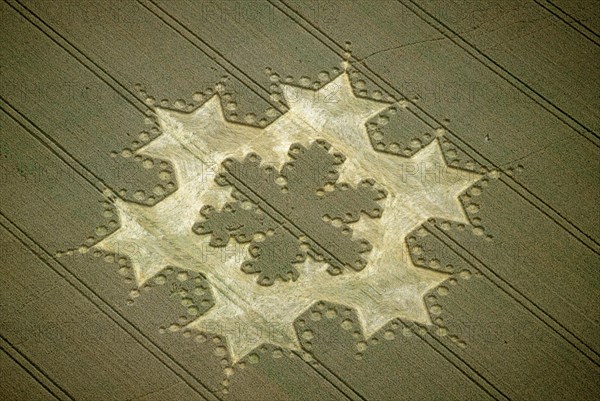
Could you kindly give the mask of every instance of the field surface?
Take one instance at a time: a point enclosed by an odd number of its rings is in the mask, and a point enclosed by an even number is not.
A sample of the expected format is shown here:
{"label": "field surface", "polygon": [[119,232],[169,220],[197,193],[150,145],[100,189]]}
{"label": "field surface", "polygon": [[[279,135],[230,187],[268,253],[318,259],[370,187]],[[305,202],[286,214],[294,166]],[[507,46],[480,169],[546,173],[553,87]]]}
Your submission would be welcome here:
{"label": "field surface", "polygon": [[62,1],[5,0],[0,5],[0,400],[357,400],[600,400],[600,35],[600,3],[592,0],[263,0],[197,1],[185,0]]}

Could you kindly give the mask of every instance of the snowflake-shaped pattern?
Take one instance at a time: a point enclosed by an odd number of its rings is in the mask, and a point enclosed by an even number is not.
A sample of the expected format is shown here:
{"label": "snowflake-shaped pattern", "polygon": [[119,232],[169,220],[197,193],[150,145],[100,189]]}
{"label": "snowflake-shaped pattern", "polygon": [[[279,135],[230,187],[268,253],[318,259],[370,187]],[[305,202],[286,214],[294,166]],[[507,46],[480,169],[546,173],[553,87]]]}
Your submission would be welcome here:
{"label": "snowflake-shaped pattern", "polygon": [[260,155],[250,152],[242,162],[230,157],[223,162],[223,171],[216,179],[219,185],[235,187],[233,195],[238,201],[227,203],[219,212],[209,205],[205,205],[200,212],[205,219],[194,225],[193,230],[198,234],[211,234],[210,246],[225,247],[232,236],[239,243],[251,242],[248,250],[253,259],[242,263],[242,270],[247,273],[260,273],[257,282],[262,285],[271,285],[277,277],[284,281],[297,280],[299,272],[293,265],[305,261],[307,254],[314,259],[328,263],[328,273],[340,274],[343,269],[363,270],[368,262],[360,255],[371,250],[373,246],[365,239],[352,239],[352,229],[347,224],[357,222],[362,212],[373,218],[380,217],[383,210],[377,201],[384,199],[386,195],[385,189],[375,188],[374,179],[363,179],[355,188],[346,183],[337,183],[339,175],[336,167],[346,160],[340,152],[330,153],[331,144],[321,139],[312,142],[307,149],[300,143],[291,144],[288,154],[293,160],[284,164],[279,172],[270,164],[261,164]]}

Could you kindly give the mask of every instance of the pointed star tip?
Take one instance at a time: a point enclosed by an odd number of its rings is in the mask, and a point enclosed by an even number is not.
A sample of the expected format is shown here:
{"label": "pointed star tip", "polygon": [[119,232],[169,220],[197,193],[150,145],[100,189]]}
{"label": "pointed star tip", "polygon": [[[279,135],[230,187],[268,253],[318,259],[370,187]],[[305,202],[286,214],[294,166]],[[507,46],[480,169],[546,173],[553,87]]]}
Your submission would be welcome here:
{"label": "pointed star tip", "polygon": [[219,92],[215,92],[205,103],[196,109],[198,112],[202,109],[207,110],[205,109],[210,109],[212,113],[222,120],[225,120],[225,115],[223,107],[221,100],[221,95]]}

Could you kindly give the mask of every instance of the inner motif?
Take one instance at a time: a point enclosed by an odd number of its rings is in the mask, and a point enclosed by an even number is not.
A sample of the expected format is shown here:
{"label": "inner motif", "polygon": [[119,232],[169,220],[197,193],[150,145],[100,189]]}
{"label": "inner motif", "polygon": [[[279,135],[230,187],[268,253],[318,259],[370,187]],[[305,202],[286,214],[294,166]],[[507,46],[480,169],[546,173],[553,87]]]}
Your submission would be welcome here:
{"label": "inner motif", "polygon": [[[163,133],[135,153],[172,161],[178,185],[177,191],[151,208],[118,199],[115,203],[122,226],[95,246],[116,253],[121,242],[135,243],[137,251],[129,255],[136,276],[137,286],[141,286],[169,266],[205,276],[215,304],[197,315],[185,329],[211,332],[225,337],[234,363],[263,343],[300,350],[300,345],[293,324],[297,317],[319,299],[355,308],[364,336],[369,337],[391,320],[398,317],[422,323],[431,323],[422,296],[446,279],[448,274],[413,266],[405,241],[406,236],[431,217],[469,223],[457,197],[481,177],[446,166],[438,141],[434,141],[409,158],[376,151],[370,142],[364,122],[388,108],[391,104],[354,96],[347,73],[343,74],[317,91],[295,87],[284,87],[283,93],[294,93],[293,99],[288,99],[289,111],[263,129],[229,122],[224,118],[219,96],[215,95],[200,107],[189,113],[155,109]],[[221,225],[216,221],[227,216],[228,211],[198,213],[202,205],[227,205],[233,194],[236,211],[266,207],[266,203],[292,194],[305,192],[308,199],[295,199],[286,210],[277,205],[282,224],[299,223],[301,216],[308,225],[283,241],[291,241],[293,250],[274,257],[287,262],[273,267],[261,259],[267,244],[289,234],[277,235],[268,220],[263,241],[238,226],[248,220],[243,219]],[[342,160],[334,153],[325,155],[319,137],[348,158],[337,165],[331,176],[283,175],[288,150],[321,154],[315,166]],[[246,163],[259,170],[258,153],[262,158],[262,165],[270,164],[280,172],[275,186],[271,181],[263,186],[247,177],[237,176],[236,163]],[[358,186],[347,192],[330,182],[334,178]],[[386,197],[368,182],[360,184],[364,178],[371,178],[387,192]],[[215,160],[231,162],[223,171],[215,171]],[[341,208],[336,210],[328,200],[337,197]],[[346,253],[352,241],[359,241],[357,250]],[[269,196],[251,197],[262,191],[272,191]],[[352,222],[352,236],[342,233]],[[314,178],[320,187],[305,187]],[[367,259],[358,255],[372,247]],[[357,218],[364,212],[376,218]],[[319,236],[319,230],[336,234]],[[276,277],[283,281],[269,286]],[[355,202],[343,198],[346,192]],[[303,252],[315,255],[305,259]],[[226,241],[232,234],[237,241]]]}
{"label": "inner motif", "polygon": [[222,163],[224,171],[215,178],[219,185],[234,187],[232,195],[237,201],[227,203],[220,212],[210,205],[205,205],[200,212],[204,219],[194,225],[193,230],[198,234],[211,234],[210,246],[225,247],[232,236],[238,243],[250,243],[248,249],[252,259],[244,261],[241,269],[247,273],[260,273],[257,282],[262,285],[272,285],[275,279],[296,281],[299,274],[294,265],[305,261],[307,255],[318,261],[326,262],[329,274],[340,274],[343,269],[363,270],[368,262],[360,255],[371,250],[373,246],[365,239],[355,239],[348,224],[358,222],[363,213],[373,218],[381,217],[382,210],[377,201],[386,198],[385,189],[376,189],[374,179],[363,179],[355,188],[347,183],[337,183],[339,175],[336,167],[346,160],[341,153],[330,153],[331,145],[323,140],[316,140],[307,148],[300,144],[292,144],[288,153],[292,161],[285,163],[280,172],[270,164],[262,164],[259,155],[250,152],[242,161],[227,159]]}

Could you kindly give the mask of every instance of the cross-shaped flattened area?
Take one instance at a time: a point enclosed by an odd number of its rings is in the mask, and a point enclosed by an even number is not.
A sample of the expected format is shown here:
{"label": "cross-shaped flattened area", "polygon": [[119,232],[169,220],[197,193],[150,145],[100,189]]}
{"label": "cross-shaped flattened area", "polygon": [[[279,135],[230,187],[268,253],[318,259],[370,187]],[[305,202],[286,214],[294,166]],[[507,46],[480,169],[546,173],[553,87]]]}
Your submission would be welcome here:
{"label": "cross-shaped flattened area", "polygon": [[330,144],[323,140],[315,140],[307,148],[297,143],[291,145],[288,154],[292,160],[284,164],[280,171],[266,163],[261,163],[260,155],[248,153],[242,162],[231,158],[222,161],[223,172],[215,179],[220,186],[233,186],[232,196],[236,201],[225,204],[220,211],[209,205],[203,206],[200,212],[204,219],[193,226],[193,231],[200,235],[211,234],[210,246],[225,247],[232,236],[239,243],[251,242],[248,248],[251,258],[242,263],[242,270],[247,273],[260,273],[257,282],[262,285],[272,285],[275,279],[286,281],[298,279],[298,272],[294,264],[303,262],[308,254],[314,259],[328,264],[328,273],[340,274],[343,269],[363,270],[368,263],[361,255],[373,248],[367,240],[353,238],[352,229],[347,225],[359,221],[362,212],[373,218],[381,217],[382,209],[378,202],[386,197],[386,190],[376,187],[373,179],[363,179],[355,188],[346,183],[337,183],[339,176],[337,168],[346,158],[339,152],[330,153]]}

